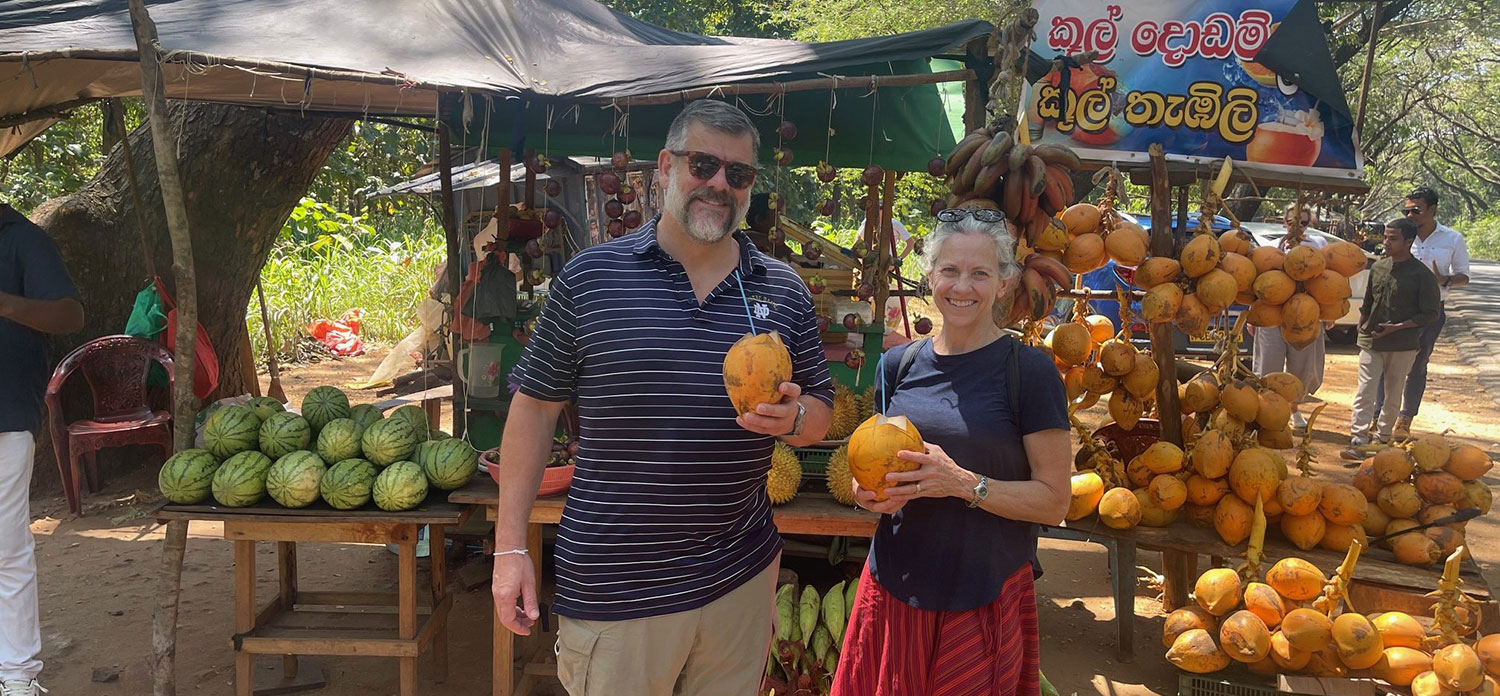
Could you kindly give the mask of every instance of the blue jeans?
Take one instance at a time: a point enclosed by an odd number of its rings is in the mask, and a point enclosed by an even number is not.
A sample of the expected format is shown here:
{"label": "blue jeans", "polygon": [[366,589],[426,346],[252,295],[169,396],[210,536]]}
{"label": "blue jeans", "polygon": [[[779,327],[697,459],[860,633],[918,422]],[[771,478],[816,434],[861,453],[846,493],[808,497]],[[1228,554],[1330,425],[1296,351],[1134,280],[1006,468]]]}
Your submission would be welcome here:
{"label": "blue jeans", "polygon": [[[1425,390],[1426,384],[1428,363],[1446,319],[1445,309],[1441,308],[1437,321],[1423,328],[1420,338],[1420,343],[1416,359],[1406,379],[1399,415],[1408,419],[1414,418],[1418,413]],[[1383,383],[1377,392],[1375,412],[1379,413],[1385,402],[1386,396]]]}

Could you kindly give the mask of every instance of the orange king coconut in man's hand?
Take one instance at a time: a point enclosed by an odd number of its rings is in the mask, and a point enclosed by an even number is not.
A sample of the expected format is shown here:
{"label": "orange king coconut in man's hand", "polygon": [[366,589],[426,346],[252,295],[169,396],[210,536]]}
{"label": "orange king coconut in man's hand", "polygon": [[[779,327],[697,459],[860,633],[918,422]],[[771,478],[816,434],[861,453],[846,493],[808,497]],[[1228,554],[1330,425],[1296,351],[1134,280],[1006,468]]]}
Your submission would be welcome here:
{"label": "orange king coconut in man's hand", "polygon": [[790,380],[792,375],[791,357],[778,333],[774,330],[764,334],[745,333],[728,351],[723,361],[723,377],[726,390],[738,415],[743,415],[754,410],[761,403],[779,404],[782,396],[779,390],[782,383]]}
{"label": "orange king coconut in man's hand", "polygon": [[888,417],[877,413],[859,425],[848,441],[848,463],[851,474],[862,488],[874,492],[878,501],[888,500],[885,489],[894,484],[886,480],[887,473],[912,471],[920,468],[920,464],[896,457],[902,451],[926,452],[924,441],[915,426],[903,416]]}

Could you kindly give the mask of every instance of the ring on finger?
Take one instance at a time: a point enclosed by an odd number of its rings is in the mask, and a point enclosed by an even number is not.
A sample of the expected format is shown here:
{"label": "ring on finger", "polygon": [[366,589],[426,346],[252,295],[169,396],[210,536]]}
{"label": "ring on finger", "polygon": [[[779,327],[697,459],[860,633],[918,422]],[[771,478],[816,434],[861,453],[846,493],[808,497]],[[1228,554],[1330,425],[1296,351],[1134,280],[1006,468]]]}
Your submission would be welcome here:
{"label": "ring on finger", "polygon": [[919,481],[916,485],[916,492],[920,493],[922,489],[921,484]]}

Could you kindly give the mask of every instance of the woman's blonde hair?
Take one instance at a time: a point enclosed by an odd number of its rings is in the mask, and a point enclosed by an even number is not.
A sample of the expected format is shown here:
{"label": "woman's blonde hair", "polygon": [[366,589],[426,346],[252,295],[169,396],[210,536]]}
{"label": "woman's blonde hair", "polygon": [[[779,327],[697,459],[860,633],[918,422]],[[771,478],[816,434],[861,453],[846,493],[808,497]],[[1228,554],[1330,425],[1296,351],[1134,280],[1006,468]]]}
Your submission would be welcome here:
{"label": "woman's blonde hair", "polygon": [[[951,222],[940,222],[927,239],[921,265],[924,274],[930,278],[944,243],[953,236],[977,234],[986,236],[995,242],[997,268],[1000,280],[1008,280],[1019,275],[1023,271],[1014,254],[1016,242],[1004,222],[985,222],[971,216],[966,216],[959,220]],[[1006,296],[997,298],[993,311],[995,322],[1003,327],[1014,303],[1015,292],[1021,289],[1016,284]]]}

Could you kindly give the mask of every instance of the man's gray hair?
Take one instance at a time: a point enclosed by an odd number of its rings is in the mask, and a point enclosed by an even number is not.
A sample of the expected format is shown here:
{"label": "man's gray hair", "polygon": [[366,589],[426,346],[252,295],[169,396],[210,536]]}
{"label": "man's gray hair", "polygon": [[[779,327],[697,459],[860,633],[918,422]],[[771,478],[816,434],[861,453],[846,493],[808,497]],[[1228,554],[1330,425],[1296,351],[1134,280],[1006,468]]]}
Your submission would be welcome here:
{"label": "man's gray hair", "polygon": [[758,154],[760,147],[760,136],[752,121],[742,110],[728,103],[710,99],[701,99],[689,103],[670,124],[665,143],[666,149],[679,151],[685,149],[688,125],[694,122],[720,132],[731,135],[750,135],[752,140],[752,148],[757,160],[751,164],[758,164]]}

